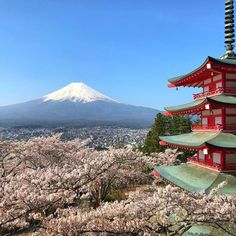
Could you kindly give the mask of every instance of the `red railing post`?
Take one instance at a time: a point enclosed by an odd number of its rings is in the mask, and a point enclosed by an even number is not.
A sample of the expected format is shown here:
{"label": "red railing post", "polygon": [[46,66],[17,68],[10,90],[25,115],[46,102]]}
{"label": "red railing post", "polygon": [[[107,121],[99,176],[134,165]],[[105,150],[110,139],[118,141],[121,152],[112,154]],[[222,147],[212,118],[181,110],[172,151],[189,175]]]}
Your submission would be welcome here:
{"label": "red railing post", "polygon": [[192,124],[192,130],[196,130],[200,131],[203,130],[201,131],[210,130],[215,130],[219,131],[223,130],[223,126],[221,125],[213,125],[215,126],[211,125],[200,125],[202,124],[198,125],[194,124],[193,126]]}
{"label": "red railing post", "polygon": [[224,91],[223,87],[220,87],[216,89],[211,91],[201,92],[203,93],[193,94],[194,101],[195,100],[205,98],[205,97],[214,95],[223,93]]}

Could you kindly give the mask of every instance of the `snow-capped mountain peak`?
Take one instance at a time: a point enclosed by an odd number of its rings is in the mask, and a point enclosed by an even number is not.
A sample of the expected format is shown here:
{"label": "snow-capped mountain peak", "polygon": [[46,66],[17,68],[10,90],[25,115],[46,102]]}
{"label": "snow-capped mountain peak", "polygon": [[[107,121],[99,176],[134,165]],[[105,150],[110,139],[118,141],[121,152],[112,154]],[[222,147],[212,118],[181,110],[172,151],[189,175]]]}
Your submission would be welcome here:
{"label": "snow-capped mountain peak", "polygon": [[43,97],[43,101],[45,102],[50,101],[70,101],[75,102],[86,103],[98,101],[103,101],[118,102],[111,98],[107,96],[106,96],[90,87],[83,83],[71,83],[65,87],[54,92]]}

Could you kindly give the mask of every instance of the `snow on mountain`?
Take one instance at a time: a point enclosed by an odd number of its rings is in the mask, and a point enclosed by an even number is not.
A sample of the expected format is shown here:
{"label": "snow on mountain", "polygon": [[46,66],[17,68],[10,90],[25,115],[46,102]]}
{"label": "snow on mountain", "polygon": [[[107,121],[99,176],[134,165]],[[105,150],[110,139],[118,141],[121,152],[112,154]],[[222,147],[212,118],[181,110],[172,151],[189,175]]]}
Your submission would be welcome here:
{"label": "snow on mountain", "polygon": [[61,89],[43,97],[42,98],[18,104],[0,107],[0,125],[18,126],[31,124],[32,125],[41,125],[70,124],[85,124],[90,125],[95,123],[105,125],[103,124],[127,125],[139,127],[143,125],[151,125],[158,111],[155,109],[145,107],[135,106],[118,102],[89,87],[83,83],[73,83]]}
{"label": "snow on mountain", "polygon": [[45,102],[50,101],[67,101],[84,103],[88,103],[98,101],[103,101],[118,102],[111,98],[107,96],[106,96],[90,87],[83,83],[72,83],[67,86],[61,89],[43,97],[43,101]]}

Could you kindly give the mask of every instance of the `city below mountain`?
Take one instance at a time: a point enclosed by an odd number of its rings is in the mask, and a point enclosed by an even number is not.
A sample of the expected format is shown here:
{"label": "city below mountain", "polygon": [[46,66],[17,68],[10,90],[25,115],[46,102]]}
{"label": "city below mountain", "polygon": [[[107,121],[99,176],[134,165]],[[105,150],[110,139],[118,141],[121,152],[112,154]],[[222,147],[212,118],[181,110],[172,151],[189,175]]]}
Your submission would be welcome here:
{"label": "city below mountain", "polygon": [[27,102],[18,104],[0,107],[0,126],[24,126],[28,127],[33,126],[56,126],[61,125],[76,126],[113,125],[131,127],[141,127],[150,126],[153,122],[156,115],[159,111],[155,109],[121,103],[89,87],[83,83],[72,83],[65,87],[41,98]]}

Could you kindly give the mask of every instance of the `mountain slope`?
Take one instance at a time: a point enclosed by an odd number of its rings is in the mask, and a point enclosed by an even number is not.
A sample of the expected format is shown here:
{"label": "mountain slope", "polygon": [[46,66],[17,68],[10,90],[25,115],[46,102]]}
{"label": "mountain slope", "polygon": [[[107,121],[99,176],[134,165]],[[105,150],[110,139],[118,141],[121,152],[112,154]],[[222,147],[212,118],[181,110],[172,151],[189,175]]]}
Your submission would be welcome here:
{"label": "mountain slope", "polygon": [[72,83],[67,86],[57,91],[43,97],[44,101],[63,101],[80,102],[85,103],[97,101],[109,101],[114,102],[116,101],[109,97],[87,86],[86,84],[82,83]]}
{"label": "mountain slope", "polygon": [[153,122],[155,116],[158,111],[154,109],[144,107],[140,107],[126,104],[120,103],[102,94],[82,83],[73,83],[57,91],[36,100],[10,106],[0,107],[0,125],[3,124],[10,123],[15,125],[28,124],[26,123],[35,124],[40,124],[49,122],[53,123],[65,123],[87,121],[87,123],[92,122],[111,122],[118,123],[127,122],[132,124],[149,125]]}

